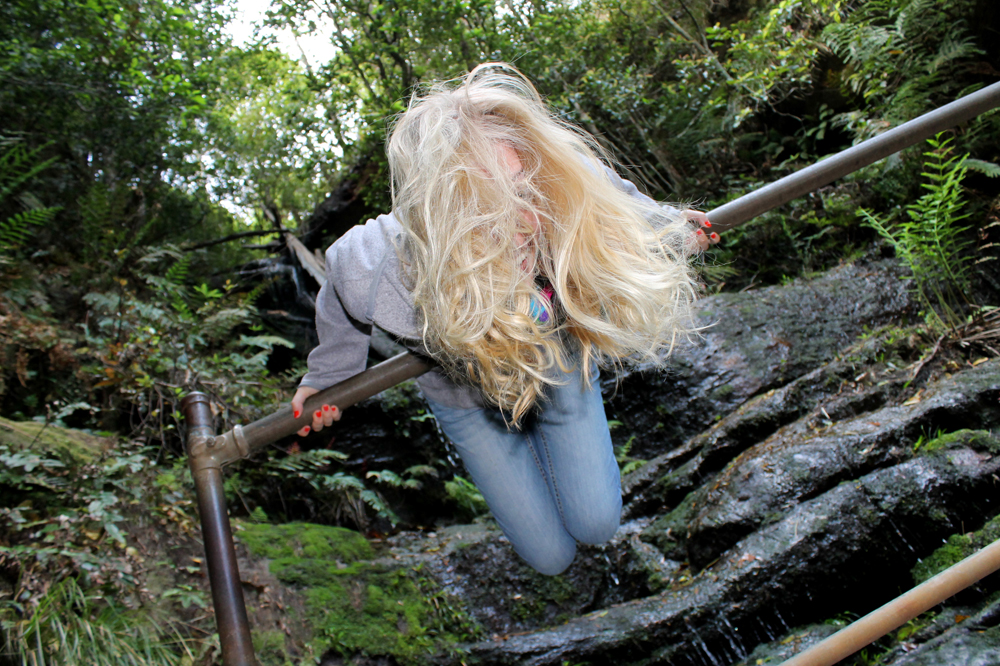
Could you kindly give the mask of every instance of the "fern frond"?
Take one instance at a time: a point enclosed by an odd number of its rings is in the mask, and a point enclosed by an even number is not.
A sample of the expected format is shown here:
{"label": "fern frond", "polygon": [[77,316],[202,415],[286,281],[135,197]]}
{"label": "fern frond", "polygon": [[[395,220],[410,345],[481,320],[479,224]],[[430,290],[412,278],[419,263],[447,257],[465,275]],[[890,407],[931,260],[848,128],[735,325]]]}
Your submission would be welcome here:
{"label": "fern frond", "polygon": [[294,349],[295,344],[281,337],[273,335],[249,336],[243,335],[240,339],[240,344],[246,346],[253,346],[262,348],[269,351],[275,346],[280,346]]}
{"label": "fern frond", "polygon": [[0,222],[0,250],[12,249],[24,243],[30,235],[32,226],[41,226],[49,222],[61,208],[58,207],[48,207],[22,211]]}
{"label": "fern frond", "polygon": [[1000,165],[988,161],[971,158],[965,158],[964,165],[969,169],[977,172],[991,178],[995,178],[1000,177]]}
{"label": "fern frond", "polygon": [[175,285],[181,287],[185,286],[189,272],[191,255],[184,255],[174,263],[167,271],[165,275],[166,279]]}
{"label": "fern frond", "polygon": [[36,161],[42,152],[51,145],[51,142],[31,149],[20,143],[15,144],[0,155],[0,201],[2,201],[12,192],[42,171],[46,169],[56,161],[55,157],[39,162]]}

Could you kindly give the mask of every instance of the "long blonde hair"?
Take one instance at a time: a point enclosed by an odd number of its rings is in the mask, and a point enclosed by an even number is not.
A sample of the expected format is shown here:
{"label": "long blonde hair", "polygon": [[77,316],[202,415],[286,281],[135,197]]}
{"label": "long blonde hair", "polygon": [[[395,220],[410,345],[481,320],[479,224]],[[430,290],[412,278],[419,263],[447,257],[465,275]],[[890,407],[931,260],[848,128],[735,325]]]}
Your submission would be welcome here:
{"label": "long blonde hair", "polygon": [[[694,230],[680,216],[625,193],[607,176],[601,150],[589,134],[556,118],[527,79],[509,64],[488,63],[455,81],[435,85],[412,97],[408,109],[397,119],[388,144],[394,213],[407,232],[400,254],[422,318],[424,344],[451,375],[479,386],[487,399],[519,420],[552,385],[575,363],[580,363],[588,380],[592,361],[619,364],[630,359],[658,362],[679,336],[690,332],[690,307],[696,295],[696,281],[686,261],[686,246]],[[558,306],[548,306],[533,277],[540,272],[553,285]],[[523,170],[513,174],[499,147],[514,148]],[[541,324],[532,313],[532,303],[545,304],[549,317]],[[526,221],[526,212],[537,215],[542,227],[537,233]]]}

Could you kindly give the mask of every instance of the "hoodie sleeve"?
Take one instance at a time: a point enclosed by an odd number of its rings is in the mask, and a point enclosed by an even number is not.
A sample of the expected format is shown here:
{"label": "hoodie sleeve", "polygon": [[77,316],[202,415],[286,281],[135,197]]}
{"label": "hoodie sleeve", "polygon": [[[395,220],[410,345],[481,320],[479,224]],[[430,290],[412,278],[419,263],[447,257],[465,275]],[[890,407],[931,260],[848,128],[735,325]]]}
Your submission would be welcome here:
{"label": "hoodie sleeve", "polygon": [[615,170],[603,164],[606,174],[610,181],[620,190],[632,197],[640,200],[652,207],[658,207],[664,210],[669,214],[673,215],[680,214],[680,210],[667,204],[661,204],[640,191],[636,185],[630,181],[621,177]]}
{"label": "hoodie sleeve", "polygon": [[363,371],[366,365],[371,332],[371,325],[356,320],[348,314],[330,279],[336,274],[332,263],[335,253],[327,252],[327,273],[328,279],[319,292],[316,303],[316,322],[319,344],[310,353],[308,359],[308,371],[299,385],[322,390]]}

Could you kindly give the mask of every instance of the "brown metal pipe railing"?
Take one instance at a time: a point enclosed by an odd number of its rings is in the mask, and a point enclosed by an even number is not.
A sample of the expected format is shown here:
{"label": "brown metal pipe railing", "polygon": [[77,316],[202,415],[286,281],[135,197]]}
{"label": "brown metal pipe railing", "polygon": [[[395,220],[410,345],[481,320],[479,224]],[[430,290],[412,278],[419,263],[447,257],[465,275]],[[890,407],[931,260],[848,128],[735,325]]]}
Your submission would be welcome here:
{"label": "brown metal pipe railing", "polygon": [[835,181],[840,178],[933,136],[940,132],[965,122],[1000,105],[1000,81],[914,119],[752,192],[747,194],[708,213],[713,226],[723,230],[735,227],[761,214]]}
{"label": "brown metal pipe railing", "polygon": [[[187,449],[196,484],[213,596],[222,645],[224,666],[256,666],[224,498],[221,469],[224,465],[248,456],[275,441],[293,434],[310,423],[312,411],[324,404],[334,404],[343,410],[396,384],[424,373],[430,368],[429,361],[405,352],[309,398],[299,419],[293,419],[290,406],[246,426],[237,426],[222,436],[214,437],[207,397],[193,392],[181,403],[188,425]],[[1000,83],[996,83],[835,155],[709,212],[708,216],[716,229],[726,230],[888,156],[1000,105]],[[903,619],[901,624],[924,611]]]}
{"label": "brown metal pipe railing", "polygon": [[937,605],[990,574],[1000,569],[1000,539],[949,568],[801,653],[784,662],[779,666],[832,666],[876,640]]}
{"label": "brown metal pipe railing", "polygon": [[229,520],[226,508],[223,484],[222,465],[213,456],[215,437],[210,402],[204,394],[195,392],[185,397],[182,404],[188,431],[187,442],[190,463],[195,484],[214,607],[223,655],[223,666],[256,666],[251,637]]}

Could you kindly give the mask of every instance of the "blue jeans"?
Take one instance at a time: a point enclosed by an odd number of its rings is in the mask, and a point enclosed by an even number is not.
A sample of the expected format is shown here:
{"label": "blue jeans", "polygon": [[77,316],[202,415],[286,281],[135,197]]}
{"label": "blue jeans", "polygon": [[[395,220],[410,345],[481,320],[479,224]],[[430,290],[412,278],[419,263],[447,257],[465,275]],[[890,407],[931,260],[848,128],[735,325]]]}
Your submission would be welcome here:
{"label": "blue jeans", "polygon": [[495,519],[519,555],[530,565],[543,574],[555,575],[566,569],[575,557],[576,541],[593,544],[609,541],[619,526],[622,506],[619,469],[616,463],[596,373],[590,386],[585,386],[579,369],[565,376],[566,384],[549,388],[532,413],[526,417],[521,430],[509,430],[500,411],[493,409],[457,409],[429,401],[438,423],[457,448],[472,479],[482,493]]}

